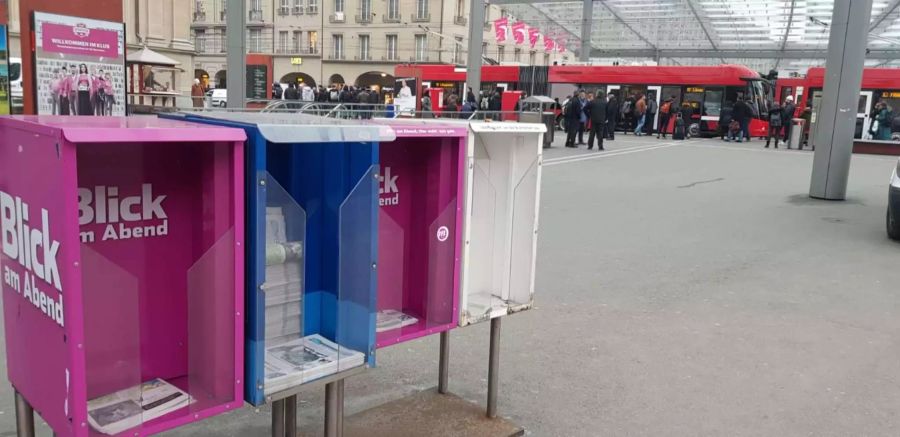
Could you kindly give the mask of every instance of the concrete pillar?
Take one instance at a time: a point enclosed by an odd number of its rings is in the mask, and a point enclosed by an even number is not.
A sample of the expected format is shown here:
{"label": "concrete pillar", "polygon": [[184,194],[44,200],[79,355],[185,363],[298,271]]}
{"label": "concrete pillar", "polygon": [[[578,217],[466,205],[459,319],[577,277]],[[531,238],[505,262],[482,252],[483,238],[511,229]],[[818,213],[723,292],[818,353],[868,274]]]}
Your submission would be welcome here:
{"label": "concrete pillar", "polygon": [[469,39],[467,55],[467,67],[466,86],[471,88],[478,99],[480,95],[479,92],[481,88],[481,68],[482,64],[484,28],[483,30],[485,1],[483,0],[471,0],[469,19]]}
{"label": "concrete pillar", "polygon": [[227,70],[226,82],[227,86],[227,108],[244,108],[246,100],[246,47],[245,32],[247,16],[246,0],[227,0],[226,26]]}
{"label": "concrete pillar", "polygon": [[815,135],[815,152],[810,189],[810,197],[831,200],[845,200],[855,129],[868,32],[873,0],[835,0],[831,24],[824,90],[821,110],[817,117],[817,131]]}
{"label": "concrete pillar", "polygon": [[581,25],[582,25],[581,36],[581,48],[579,57],[579,61],[586,62],[590,61],[590,54],[592,46],[591,43],[591,33],[593,21],[593,0],[583,0],[583,11]]}

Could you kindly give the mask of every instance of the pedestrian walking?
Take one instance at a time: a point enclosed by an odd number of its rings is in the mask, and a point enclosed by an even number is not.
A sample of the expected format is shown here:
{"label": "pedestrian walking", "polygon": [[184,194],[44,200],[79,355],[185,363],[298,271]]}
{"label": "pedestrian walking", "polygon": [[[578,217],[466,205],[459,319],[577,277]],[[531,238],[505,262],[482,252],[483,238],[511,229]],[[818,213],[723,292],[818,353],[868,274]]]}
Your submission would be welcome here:
{"label": "pedestrian walking", "polygon": [[737,139],[737,143],[741,143],[749,130],[749,122],[752,117],[752,110],[743,97],[739,97],[734,106],[733,113],[732,112],[733,121],[739,124],[740,128],[739,134]]}
{"label": "pedestrian walking", "polygon": [[655,95],[650,95],[647,100],[647,108],[645,116],[645,126],[644,133],[651,136],[654,132],[654,123],[656,119],[657,112],[659,111],[659,106]]}
{"label": "pedestrian walking", "polygon": [[666,99],[660,107],[659,113],[660,115],[660,122],[659,127],[657,131],[657,138],[666,138],[667,132],[669,128],[669,124],[671,119],[673,106],[675,102],[675,96],[670,96],[672,97]]}
{"label": "pedestrian walking", "polygon": [[642,95],[638,99],[635,105],[635,110],[634,115],[636,122],[636,126],[634,132],[636,136],[642,136],[645,123],[646,123],[646,116],[648,107],[647,104],[646,97]]}
{"label": "pedestrian walking", "polygon": [[793,97],[788,95],[785,99],[784,105],[782,105],[782,126],[784,133],[783,140],[788,146],[786,147],[790,148],[789,144],[792,127],[792,120],[795,114],[796,108]]}
{"label": "pedestrian walking", "polygon": [[204,92],[201,84],[199,79],[195,78],[191,90],[192,102],[194,108],[203,108],[204,104]]}
{"label": "pedestrian walking", "polygon": [[769,111],[768,117],[769,125],[768,133],[765,148],[769,148],[771,140],[774,136],[775,139],[774,148],[778,149],[778,144],[781,137],[781,132],[783,120],[783,114],[782,109],[776,102]]}

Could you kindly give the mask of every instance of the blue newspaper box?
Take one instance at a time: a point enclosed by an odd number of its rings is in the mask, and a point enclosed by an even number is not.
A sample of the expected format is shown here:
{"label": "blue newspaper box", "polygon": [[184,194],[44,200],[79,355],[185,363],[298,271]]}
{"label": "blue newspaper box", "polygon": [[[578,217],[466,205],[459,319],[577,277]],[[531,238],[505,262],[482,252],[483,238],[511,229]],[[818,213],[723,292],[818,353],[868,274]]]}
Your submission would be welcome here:
{"label": "blue newspaper box", "polygon": [[339,378],[374,364],[376,301],[376,284],[379,182],[378,178],[379,142],[395,140],[392,128],[295,114],[229,113],[223,112],[179,115],[183,120],[244,129],[248,138],[246,150],[247,199],[246,388],[245,399],[254,406],[292,396],[306,383]]}

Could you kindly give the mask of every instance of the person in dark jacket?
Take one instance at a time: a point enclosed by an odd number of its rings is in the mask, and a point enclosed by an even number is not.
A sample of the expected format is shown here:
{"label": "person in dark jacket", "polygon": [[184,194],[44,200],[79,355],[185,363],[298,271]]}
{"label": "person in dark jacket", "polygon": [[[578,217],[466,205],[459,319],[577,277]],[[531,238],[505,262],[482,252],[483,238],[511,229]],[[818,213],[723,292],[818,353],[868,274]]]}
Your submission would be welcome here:
{"label": "person in dark jacket", "polygon": [[664,101],[659,110],[659,127],[657,131],[657,139],[661,138],[665,139],[668,131],[670,122],[677,108],[676,99],[674,95]]}
{"label": "person in dark jacket", "polygon": [[606,110],[606,128],[607,140],[613,141],[616,127],[617,126],[620,109],[618,100],[615,94],[609,92]]}
{"label": "person in dark jacket", "polygon": [[690,139],[690,128],[693,123],[694,108],[690,102],[686,101],[682,103],[680,112],[682,117],[684,133],[684,139]]}
{"label": "person in dark jacket", "polygon": [[598,93],[594,99],[589,102],[586,112],[590,114],[590,121],[591,125],[588,142],[588,150],[592,150],[596,135],[598,142],[598,150],[605,150],[603,145],[606,134],[607,102],[605,97],[602,93]]}
{"label": "person in dark jacket", "polygon": [[466,103],[470,103],[474,106],[477,106],[477,102],[476,97],[471,87],[469,87],[466,95],[466,99],[465,101]]}
{"label": "person in dark jacket", "polygon": [[783,141],[789,145],[790,138],[792,127],[792,120],[795,114],[796,108],[792,96],[786,96],[784,105],[782,107],[782,125],[784,132]]}
{"label": "person in dark jacket", "polygon": [[494,120],[501,120],[502,102],[502,97],[503,89],[498,87],[491,96],[488,101],[488,110],[491,114],[491,118]]}
{"label": "person in dark jacket", "polygon": [[729,127],[733,118],[733,114],[734,102],[726,102],[722,109],[721,109],[719,122],[718,125],[718,132],[722,140],[730,139],[728,137],[729,131]]}
{"label": "person in dark jacket", "polygon": [[581,119],[584,115],[584,107],[582,104],[582,99],[578,97],[573,97],[564,107],[563,111],[566,123],[567,137],[565,147],[572,148],[576,148],[575,139],[581,125]]}
{"label": "person in dark jacket", "polygon": [[743,97],[739,97],[734,106],[732,116],[734,121],[737,121],[740,125],[740,130],[737,142],[743,142],[744,137],[749,133],[749,123],[752,116],[752,109],[746,102]]}
{"label": "person in dark jacket", "polygon": [[771,140],[774,136],[775,139],[774,148],[778,148],[779,141],[781,138],[781,132],[783,120],[783,112],[781,107],[776,102],[769,111],[768,117],[769,127],[765,148],[769,148]]}

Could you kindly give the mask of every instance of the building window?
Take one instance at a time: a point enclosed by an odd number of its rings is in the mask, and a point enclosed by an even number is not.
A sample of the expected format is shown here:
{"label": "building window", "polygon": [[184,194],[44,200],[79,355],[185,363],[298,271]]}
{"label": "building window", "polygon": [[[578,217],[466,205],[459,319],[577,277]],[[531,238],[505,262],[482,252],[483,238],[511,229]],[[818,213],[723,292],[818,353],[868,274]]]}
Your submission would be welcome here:
{"label": "building window", "polygon": [[456,15],[459,17],[464,17],[465,15],[465,0],[457,0]]}
{"label": "building window", "polygon": [[308,31],[308,53],[318,53],[318,36],[317,31]]}
{"label": "building window", "polygon": [[505,47],[501,46],[498,46],[498,57],[497,61],[502,62],[504,58],[505,52]]}
{"label": "building window", "polygon": [[371,16],[371,0],[360,0],[360,14],[362,18],[367,19]]}
{"label": "building window", "polygon": [[429,0],[416,0],[416,18],[419,19],[424,20],[428,19],[429,12],[428,7]]}
{"label": "building window", "polygon": [[200,53],[206,53],[207,48],[206,39],[206,34],[205,29],[194,29],[194,39],[195,49]]}
{"label": "building window", "polygon": [[290,1],[292,0],[280,0],[280,4],[278,12],[279,15],[289,15],[290,13]]}
{"label": "building window", "polygon": [[462,45],[463,37],[455,37],[454,42],[454,49],[453,62],[457,64],[462,64]]}
{"label": "building window", "polygon": [[427,52],[428,48],[427,43],[427,35],[415,35],[415,61],[419,62],[423,61],[427,61]]}
{"label": "building window", "polygon": [[397,51],[398,35],[387,35],[386,38],[387,46],[387,50],[386,54],[387,60],[397,60]]}
{"label": "building window", "polygon": [[291,48],[293,53],[300,53],[301,47],[302,31],[293,31]]}
{"label": "building window", "polygon": [[332,56],[333,59],[344,59],[343,42],[343,35],[336,34],[332,36],[332,49],[333,47]]}
{"label": "building window", "polygon": [[514,50],[514,61],[517,62],[521,62],[521,49],[517,48],[515,49]]}
{"label": "building window", "polygon": [[284,53],[288,52],[288,40],[289,32],[285,31],[279,31],[278,50],[279,53]]}
{"label": "building window", "polygon": [[344,0],[335,0],[334,12],[337,13],[343,13],[344,11]]}
{"label": "building window", "polygon": [[224,53],[226,52],[227,41],[226,38],[226,34],[223,29],[218,35],[218,44],[219,52]]}
{"label": "building window", "polygon": [[303,14],[303,1],[301,0],[294,0],[293,5],[292,13],[295,15],[299,15]]}
{"label": "building window", "polygon": [[387,18],[394,20],[399,20],[400,16],[399,11],[399,0],[388,0],[388,5]]}
{"label": "building window", "polygon": [[250,38],[249,51],[253,53],[258,53],[262,52],[262,38],[260,29],[249,29]]}
{"label": "building window", "polygon": [[359,35],[359,60],[370,60],[370,39],[369,35]]}

